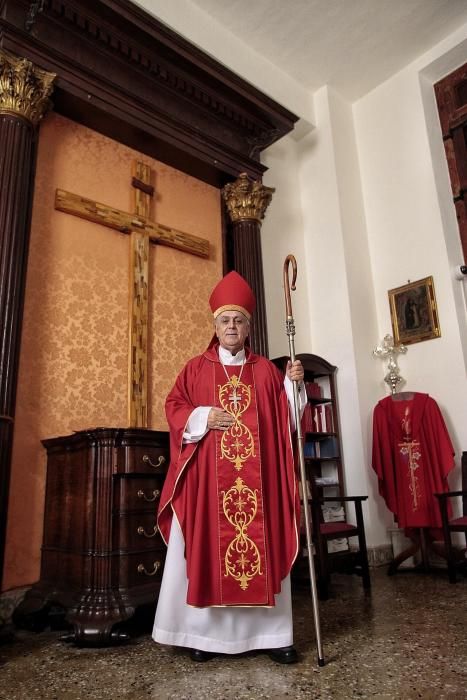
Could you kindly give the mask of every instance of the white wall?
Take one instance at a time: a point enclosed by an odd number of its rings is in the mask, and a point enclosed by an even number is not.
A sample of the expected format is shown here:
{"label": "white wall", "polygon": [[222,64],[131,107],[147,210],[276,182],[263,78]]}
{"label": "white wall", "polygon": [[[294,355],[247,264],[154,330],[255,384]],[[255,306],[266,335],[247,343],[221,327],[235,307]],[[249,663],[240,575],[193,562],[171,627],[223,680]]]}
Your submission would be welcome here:
{"label": "white wall", "polygon": [[[377,488],[376,479],[371,469],[370,451],[371,408],[381,395],[379,383],[381,368],[372,356],[372,349],[379,341],[365,220],[351,106],[328,88],[322,88],[315,96],[314,110],[316,127],[296,144],[288,137],[266,151],[263,162],[268,166],[267,183],[279,187],[275,197],[277,210],[269,212],[263,227],[263,242],[266,236],[274,251],[283,250],[285,231],[295,231],[294,242],[298,250],[303,249],[303,258],[297,256],[300,288],[300,270],[306,270],[306,301],[302,298],[300,306],[294,303],[294,315],[305,309],[309,317],[297,320],[297,352],[314,352],[338,367],[337,380],[347,493],[356,495],[369,494],[369,500],[364,508],[369,546],[387,542],[387,527],[392,521],[377,502]],[[297,211],[301,212],[301,245],[295,228],[299,221]],[[266,296],[269,300],[274,294],[266,274]],[[269,335],[274,346],[275,340],[269,323]],[[302,323],[306,324],[307,336],[303,332]],[[266,270],[270,258],[265,257]]]}
{"label": "white wall", "polygon": [[133,0],[133,2],[154,15],[161,21],[185,37],[215,59],[299,116],[312,122],[312,95],[289,75],[279,70],[265,58],[256,52],[239,37],[233,34],[206,12],[188,0]]}
{"label": "white wall", "polygon": [[290,293],[296,329],[294,340],[296,353],[310,352],[311,342],[310,316],[308,300],[308,275],[303,236],[303,218],[300,197],[300,187],[298,177],[298,160],[297,143],[288,135],[268,149],[262,161],[269,169],[263,178],[263,183],[276,189],[266,214],[261,233],[269,346],[269,354],[270,358],[289,354],[289,346],[285,328],[285,297],[283,281],[283,270],[285,258],[291,253],[295,256],[297,263],[297,274],[296,291]]}
{"label": "white wall", "polygon": [[[467,448],[467,411],[463,338],[466,334],[464,282],[454,280],[454,268],[461,260],[460,245],[432,84],[466,60],[465,27],[352,106],[327,87],[314,94],[315,129],[296,144],[290,136],[265,151],[264,162],[269,169],[264,182],[279,189],[263,226],[263,241],[268,319],[277,313],[277,305],[281,303],[270,267],[278,268],[277,253],[284,257],[287,235],[304,258],[297,257],[299,268],[307,271],[307,302],[302,297],[295,313],[308,314],[309,337],[300,335],[302,318],[297,326],[297,351],[310,351],[323,356],[338,367],[338,385],[347,487],[349,493],[370,495],[365,514],[369,545],[388,542],[387,528],[393,521],[377,491],[377,483],[371,467],[371,427],[373,406],[390,391],[383,381],[387,364],[372,356],[372,349],[392,330],[387,290],[432,274],[434,278],[442,335],[439,339],[413,344],[399,362],[408,389],[430,393],[439,403],[455,445],[458,465],[461,451]],[[272,350],[285,344],[276,334],[277,322],[268,324]],[[451,476],[452,486],[459,484],[459,468]],[[297,232],[302,216],[303,246]]]}
{"label": "white wall", "polygon": [[[437,119],[432,84],[442,75],[435,75],[433,64],[443,64],[447,73],[467,59],[466,42],[467,26],[364,97],[353,106],[371,260],[379,331],[381,336],[391,328],[387,290],[432,275],[434,280],[441,330],[441,338],[410,345],[407,353],[400,361],[401,372],[407,381],[405,388],[429,393],[436,399],[443,413],[456,448],[458,464],[462,449],[467,449],[467,426],[466,375],[462,339],[465,334],[465,311],[461,281],[454,280],[453,267],[461,261],[459,241],[440,129]],[[457,469],[452,481],[454,486],[460,474]],[[449,53],[454,57],[450,66]]]}

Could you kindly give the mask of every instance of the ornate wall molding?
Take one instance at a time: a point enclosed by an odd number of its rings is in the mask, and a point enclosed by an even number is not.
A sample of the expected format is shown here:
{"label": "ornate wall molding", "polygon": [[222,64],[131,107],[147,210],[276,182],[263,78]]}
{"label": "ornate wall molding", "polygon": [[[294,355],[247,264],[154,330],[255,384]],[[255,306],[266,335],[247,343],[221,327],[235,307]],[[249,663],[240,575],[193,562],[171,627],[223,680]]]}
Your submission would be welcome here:
{"label": "ornate wall molding", "polygon": [[0,23],[0,46],[8,51],[24,56],[47,71],[57,73],[54,103],[56,111],[207,182],[221,186],[243,172],[259,179],[266,168],[260,164],[260,151],[292,130],[297,117],[195,47],[128,0],[43,0],[31,23],[31,3],[26,0],[4,0]]}

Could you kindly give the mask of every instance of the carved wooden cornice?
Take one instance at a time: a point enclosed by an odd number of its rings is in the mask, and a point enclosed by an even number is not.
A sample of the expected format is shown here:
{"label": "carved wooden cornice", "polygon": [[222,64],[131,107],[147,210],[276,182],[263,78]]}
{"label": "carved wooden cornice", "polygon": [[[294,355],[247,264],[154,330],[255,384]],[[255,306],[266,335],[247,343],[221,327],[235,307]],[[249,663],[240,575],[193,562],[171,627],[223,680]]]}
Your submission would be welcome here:
{"label": "carved wooden cornice", "polygon": [[248,177],[247,173],[241,173],[236,181],[228,184],[223,188],[222,193],[225,202],[232,222],[248,220],[254,220],[260,223],[264,217],[266,210],[270,203],[275,189],[264,186],[261,182],[255,181]]}
{"label": "carved wooden cornice", "polygon": [[40,4],[23,0],[3,0],[0,16],[0,47],[25,57],[46,70],[57,73],[57,87],[54,102],[57,111],[170,164],[205,180],[223,184],[243,171],[259,179],[266,168],[259,161],[261,150],[291,131],[297,117],[168,28],[128,0],[41,0]]}
{"label": "carved wooden cornice", "polygon": [[51,105],[49,98],[52,91],[55,74],[44,71],[36,67],[27,59],[19,58],[0,49],[0,114],[9,113],[19,115],[36,126]]}

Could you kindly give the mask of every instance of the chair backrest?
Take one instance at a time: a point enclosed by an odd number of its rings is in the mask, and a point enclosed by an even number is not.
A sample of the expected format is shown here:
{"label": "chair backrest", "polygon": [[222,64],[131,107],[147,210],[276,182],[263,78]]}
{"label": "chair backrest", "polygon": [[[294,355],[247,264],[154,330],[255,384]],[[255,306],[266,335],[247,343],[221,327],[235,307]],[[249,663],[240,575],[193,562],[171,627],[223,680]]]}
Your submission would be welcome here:
{"label": "chair backrest", "polygon": [[[461,478],[462,480],[461,485],[461,489],[467,492],[467,452],[464,451],[462,454],[461,465]],[[467,495],[463,495],[462,502],[463,515],[467,517]]]}

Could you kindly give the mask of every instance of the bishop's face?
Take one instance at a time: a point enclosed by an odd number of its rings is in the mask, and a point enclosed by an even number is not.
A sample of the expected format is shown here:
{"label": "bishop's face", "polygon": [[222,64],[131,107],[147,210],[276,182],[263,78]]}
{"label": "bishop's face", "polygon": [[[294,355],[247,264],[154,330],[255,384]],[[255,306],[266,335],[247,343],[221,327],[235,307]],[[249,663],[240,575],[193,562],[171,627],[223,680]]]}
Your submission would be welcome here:
{"label": "bishop's face", "polygon": [[228,310],[221,313],[215,320],[215,332],[221,346],[233,355],[243,348],[246,339],[249,333],[249,321],[241,312],[233,310],[231,311]]}

